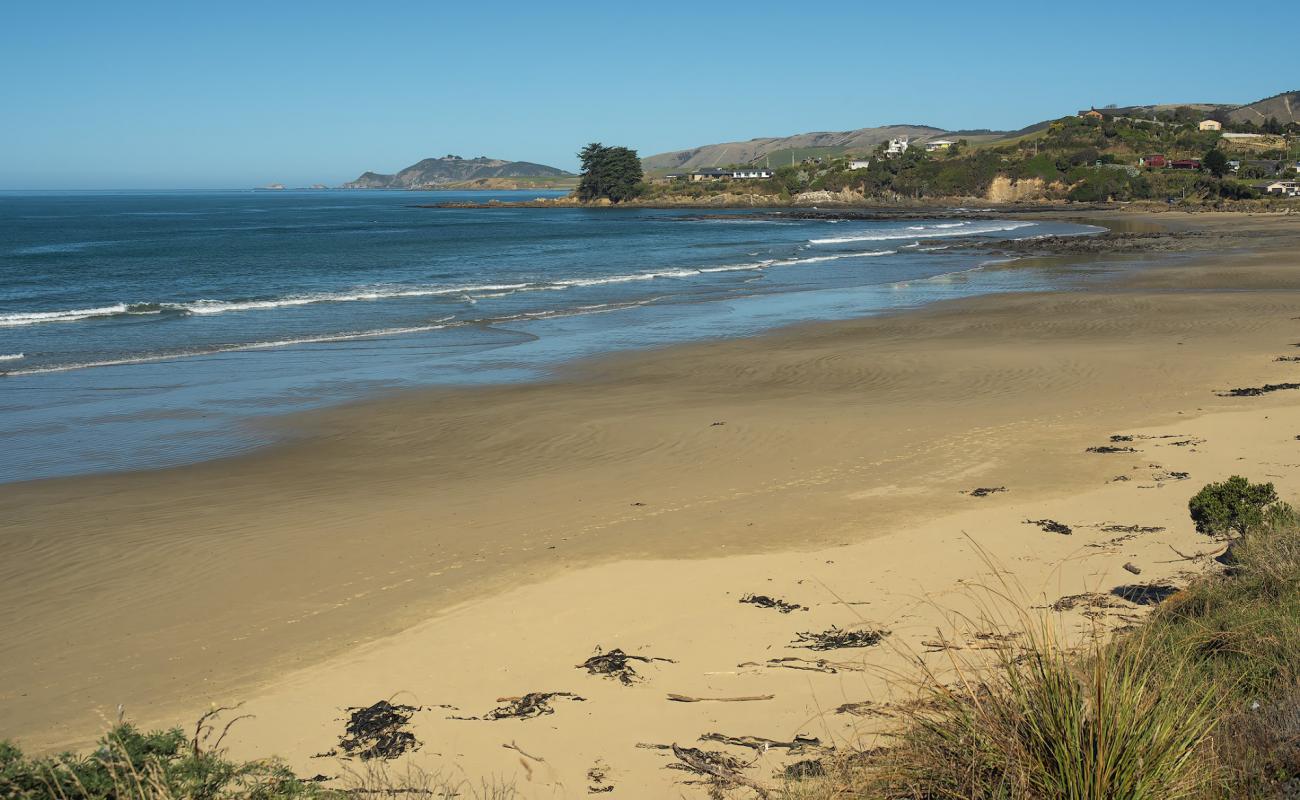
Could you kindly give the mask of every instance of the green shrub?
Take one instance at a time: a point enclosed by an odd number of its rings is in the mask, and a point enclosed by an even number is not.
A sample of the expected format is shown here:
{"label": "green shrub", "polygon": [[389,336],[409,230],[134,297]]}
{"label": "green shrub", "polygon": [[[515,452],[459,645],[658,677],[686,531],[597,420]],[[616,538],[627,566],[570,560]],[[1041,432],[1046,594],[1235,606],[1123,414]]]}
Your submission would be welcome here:
{"label": "green shrub", "polygon": [[248,798],[252,800],[289,800],[299,798],[324,798],[338,795],[301,780],[278,761],[233,762],[225,759],[219,750],[202,751],[178,729],[144,733],[125,723],[109,731],[90,755],[67,753],[48,758],[28,758],[12,743],[0,741],[0,797],[9,800],[33,800],[48,798],[69,800],[213,800],[217,798]]}
{"label": "green shrub", "polygon": [[1233,476],[1224,482],[1210,484],[1201,489],[1189,502],[1189,510],[1198,532],[1205,534],[1221,534],[1234,532],[1242,536],[1250,529],[1263,523],[1266,509],[1279,500],[1272,483],[1252,484],[1240,476]]}

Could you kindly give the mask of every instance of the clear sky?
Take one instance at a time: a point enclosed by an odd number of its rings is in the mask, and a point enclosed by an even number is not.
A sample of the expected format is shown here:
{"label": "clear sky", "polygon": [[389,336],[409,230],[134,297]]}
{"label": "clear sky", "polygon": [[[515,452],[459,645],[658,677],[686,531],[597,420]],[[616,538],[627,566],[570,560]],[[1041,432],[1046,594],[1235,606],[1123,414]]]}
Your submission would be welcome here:
{"label": "clear sky", "polygon": [[388,173],[429,155],[485,155],[575,168],[575,150],[593,140],[636,147],[643,155],[721,141],[898,123],[919,123],[951,128],[1016,128],[1092,105],[1162,102],[1247,102],[1300,86],[1299,2],[1268,3],[1243,11],[1207,0],[1069,3],[951,2],[629,2],[522,2],[191,0],[0,0],[0,188],[241,188],[268,183],[335,185],[370,169]]}

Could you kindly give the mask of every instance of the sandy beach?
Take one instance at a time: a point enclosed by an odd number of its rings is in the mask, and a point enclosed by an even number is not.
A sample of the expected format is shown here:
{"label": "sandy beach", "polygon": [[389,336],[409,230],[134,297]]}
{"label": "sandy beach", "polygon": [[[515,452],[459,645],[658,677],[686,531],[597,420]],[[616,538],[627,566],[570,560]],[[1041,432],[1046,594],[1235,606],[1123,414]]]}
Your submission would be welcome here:
{"label": "sandy beach", "polygon": [[[238,757],[283,756],[300,775],[339,776],[364,764],[334,757],[350,708],[387,700],[416,707],[408,728],[422,744],[392,766],[515,784],[523,797],[580,796],[612,784],[614,797],[702,796],[662,744],[722,749],[750,763],[749,776],[767,781],[787,763],[817,754],[698,741],[709,734],[790,742],[802,734],[826,747],[859,741],[883,724],[867,704],[894,700],[914,659],[944,660],[937,638],[978,650],[990,631],[961,618],[996,562],[1036,606],[1090,591],[1119,599],[1099,611],[1102,626],[1137,618],[1150,595],[1122,586],[1177,586],[1198,563],[1177,556],[1214,549],[1187,519],[1186,499],[1207,482],[1236,474],[1274,482],[1286,500],[1300,495],[1300,407],[1292,390],[1236,398],[1227,389],[1300,381],[1300,364],[1276,359],[1300,354],[1300,219],[1294,215],[1118,215],[1119,224],[1213,233],[1198,251],[1078,291],[991,296],[932,305],[917,311],[582,362],[544,383],[480,389],[415,391],[290,418],[292,441],[250,454],[166,470],[0,485],[0,734],[36,751],[86,744],[119,712],[144,725],[187,725],[213,705],[243,704],[227,742]],[[665,661],[632,662],[640,678],[629,685],[576,668],[600,647]],[[831,629],[888,631],[880,645],[823,651],[797,645],[798,634]],[[474,719],[532,692],[565,692],[533,719]],[[1066,628],[1082,633],[1094,627],[1085,602],[1063,613]],[[739,602],[760,594],[805,607],[788,612]],[[1060,521],[1072,530],[1066,536],[1025,520]]]}

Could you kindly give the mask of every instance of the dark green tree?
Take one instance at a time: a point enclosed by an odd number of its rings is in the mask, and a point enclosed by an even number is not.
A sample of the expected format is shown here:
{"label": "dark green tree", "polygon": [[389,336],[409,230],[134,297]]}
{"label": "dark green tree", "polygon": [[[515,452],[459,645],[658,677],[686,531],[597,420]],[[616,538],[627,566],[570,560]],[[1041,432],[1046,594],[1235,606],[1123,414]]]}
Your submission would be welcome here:
{"label": "dark green tree", "polygon": [[616,203],[633,198],[641,192],[644,174],[637,152],[625,147],[607,147],[600,143],[590,143],[577,153],[583,166],[577,191],[579,199],[585,202],[604,198]]}
{"label": "dark green tree", "polygon": [[1226,173],[1228,169],[1228,160],[1221,150],[1217,148],[1213,148],[1205,154],[1202,160],[1202,166],[1216,178],[1222,178]]}
{"label": "dark green tree", "polygon": [[1212,534],[1235,532],[1239,535],[1245,535],[1249,529],[1257,527],[1263,523],[1266,509],[1279,500],[1272,483],[1251,484],[1242,476],[1233,476],[1224,482],[1207,484],[1189,502],[1189,512],[1198,532]]}

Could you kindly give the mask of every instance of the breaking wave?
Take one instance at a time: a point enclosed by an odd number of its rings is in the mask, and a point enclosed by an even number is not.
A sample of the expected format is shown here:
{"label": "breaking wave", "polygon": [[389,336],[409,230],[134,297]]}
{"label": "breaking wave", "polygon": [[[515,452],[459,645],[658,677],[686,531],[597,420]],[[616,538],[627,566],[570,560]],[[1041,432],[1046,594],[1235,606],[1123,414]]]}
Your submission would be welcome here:
{"label": "breaking wave", "polygon": [[1032,226],[1033,222],[1003,222],[983,225],[972,222],[957,222],[925,226],[912,226],[904,230],[867,232],[858,234],[808,240],[813,245],[842,244],[873,241],[884,241],[900,239],[934,238],[969,235],[979,235],[1010,231]]}

